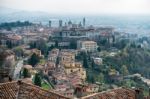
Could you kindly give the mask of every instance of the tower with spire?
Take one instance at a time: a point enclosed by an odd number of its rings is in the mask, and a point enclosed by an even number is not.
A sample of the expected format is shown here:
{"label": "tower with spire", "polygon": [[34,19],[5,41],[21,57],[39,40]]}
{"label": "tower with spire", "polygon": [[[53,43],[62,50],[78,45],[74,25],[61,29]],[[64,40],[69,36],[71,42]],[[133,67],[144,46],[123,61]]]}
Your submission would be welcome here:
{"label": "tower with spire", "polygon": [[50,19],[49,23],[49,27],[51,27],[51,23],[52,23]]}
{"label": "tower with spire", "polygon": [[86,21],[85,17],[84,19],[83,17],[83,25],[85,28]]}
{"label": "tower with spire", "polygon": [[63,20],[59,20],[59,27],[62,27],[63,22],[61,21]]}

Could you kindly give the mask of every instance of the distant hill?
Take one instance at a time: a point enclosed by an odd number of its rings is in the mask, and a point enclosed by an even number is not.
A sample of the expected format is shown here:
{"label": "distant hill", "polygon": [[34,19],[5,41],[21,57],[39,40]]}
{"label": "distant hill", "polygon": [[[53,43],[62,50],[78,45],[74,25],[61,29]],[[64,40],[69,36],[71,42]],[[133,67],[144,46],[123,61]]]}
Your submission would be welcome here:
{"label": "distant hill", "polygon": [[19,10],[9,8],[3,7],[0,6],[0,16],[2,16],[13,13],[18,11]]}
{"label": "distant hill", "polygon": [[48,19],[52,16],[51,15],[45,12],[35,11],[24,11],[8,8],[4,7],[0,7],[0,23],[5,22],[19,21],[17,20],[24,21],[26,20],[31,21],[39,21],[39,19],[44,20],[44,19]]}

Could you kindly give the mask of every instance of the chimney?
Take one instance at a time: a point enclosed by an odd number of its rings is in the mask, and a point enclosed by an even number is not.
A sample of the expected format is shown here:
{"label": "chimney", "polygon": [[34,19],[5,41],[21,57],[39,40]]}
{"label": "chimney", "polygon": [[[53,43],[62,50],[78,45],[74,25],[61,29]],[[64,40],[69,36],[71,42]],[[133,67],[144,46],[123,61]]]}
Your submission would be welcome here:
{"label": "chimney", "polygon": [[20,85],[22,84],[22,80],[18,80],[17,84]]}

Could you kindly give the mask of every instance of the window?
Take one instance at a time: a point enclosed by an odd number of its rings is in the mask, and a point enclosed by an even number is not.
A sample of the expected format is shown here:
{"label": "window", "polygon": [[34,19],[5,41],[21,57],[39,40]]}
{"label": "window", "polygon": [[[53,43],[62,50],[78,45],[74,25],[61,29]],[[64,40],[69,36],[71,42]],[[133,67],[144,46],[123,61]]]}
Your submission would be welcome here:
{"label": "window", "polygon": [[70,71],[73,72],[73,70]]}

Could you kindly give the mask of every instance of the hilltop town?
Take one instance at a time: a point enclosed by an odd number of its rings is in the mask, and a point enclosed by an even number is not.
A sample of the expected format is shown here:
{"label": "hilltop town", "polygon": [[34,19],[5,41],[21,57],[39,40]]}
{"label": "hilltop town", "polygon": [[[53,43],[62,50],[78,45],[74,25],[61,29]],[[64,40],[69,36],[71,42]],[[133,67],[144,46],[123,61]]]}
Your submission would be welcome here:
{"label": "hilltop town", "polygon": [[82,22],[74,23],[72,21],[64,22],[63,20],[59,20],[57,28],[52,26],[52,21],[48,21],[48,25],[44,25],[41,23],[31,23],[27,21],[23,22],[18,21],[16,22],[4,23],[0,24],[0,99],[59,99],[70,99],[74,98],[89,99],[150,99],[150,69],[146,67],[149,67],[150,63],[146,63],[150,60],[150,41],[149,37],[143,36],[137,34],[133,34],[120,32],[115,30],[115,27],[105,26],[100,26],[98,27],[90,25],[86,25],[86,18],[83,18]]}

